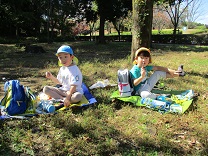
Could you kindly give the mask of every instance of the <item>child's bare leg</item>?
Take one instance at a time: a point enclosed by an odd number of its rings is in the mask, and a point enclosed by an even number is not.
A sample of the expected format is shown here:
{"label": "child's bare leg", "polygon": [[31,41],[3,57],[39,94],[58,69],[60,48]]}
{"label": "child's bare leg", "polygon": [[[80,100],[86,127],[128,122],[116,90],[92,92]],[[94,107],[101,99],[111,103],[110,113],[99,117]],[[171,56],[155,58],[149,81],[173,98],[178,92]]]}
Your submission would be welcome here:
{"label": "child's bare leg", "polygon": [[169,69],[169,73],[166,74],[166,78],[170,78],[179,77],[179,73],[175,70]]}
{"label": "child's bare leg", "polygon": [[49,86],[45,86],[43,89],[43,93],[44,93],[51,97],[55,99],[63,99],[65,95],[65,93],[59,89],[55,87]]}
{"label": "child's bare leg", "polygon": [[168,69],[169,71],[170,72],[166,74],[166,78],[172,78],[181,76],[185,76],[185,72],[183,70],[183,65],[181,65],[179,66],[177,72],[176,70]]}

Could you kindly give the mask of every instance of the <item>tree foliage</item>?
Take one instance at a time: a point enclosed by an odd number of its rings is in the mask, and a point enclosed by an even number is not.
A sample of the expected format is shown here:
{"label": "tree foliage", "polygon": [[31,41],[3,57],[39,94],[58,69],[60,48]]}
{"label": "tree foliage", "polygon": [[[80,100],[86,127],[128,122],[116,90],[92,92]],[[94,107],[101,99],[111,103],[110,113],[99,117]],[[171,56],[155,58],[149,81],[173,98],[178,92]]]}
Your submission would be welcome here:
{"label": "tree foliage", "polygon": [[153,29],[157,29],[159,34],[160,34],[161,30],[165,28],[169,28],[169,26],[171,23],[170,19],[169,18],[169,17],[166,12],[162,11],[159,9],[155,8],[153,12],[153,17],[154,15],[153,22]]}
{"label": "tree foliage", "polygon": [[0,19],[2,22],[0,25],[0,32],[2,36],[8,36],[8,34],[11,36],[18,36],[24,34],[24,36],[36,36],[47,31],[57,31],[63,35],[69,35],[71,25],[76,20],[78,20],[84,16],[83,12],[89,2],[85,0],[41,0],[1,0],[0,12],[1,14]]}
{"label": "tree foliage", "polygon": [[163,7],[168,14],[170,18],[174,28],[173,33],[173,35],[176,35],[176,33],[179,23],[180,18],[183,14],[187,8],[193,0],[170,0],[165,3],[163,3]]}
{"label": "tree foliage", "polygon": [[10,0],[1,0],[0,12],[1,14],[0,18],[1,22],[0,27],[0,34],[4,36],[5,35],[13,36],[14,35],[19,36],[19,34],[25,34],[34,35],[39,27],[38,24],[41,20],[40,15],[41,15],[40,11],[41,1],[19,0],[20,1]]}
{"label": "tree foliage", "polygon": [[129,10],[131,10],[131,0],[107,0],[109,1],[103,0],[94,0],[94,1],[97,6],[97,10],[94,11],[96,11],[98,16],[99,16],[100,21],[99,36],[99,42],[101,43],[105,43],[104,34],[104,29],[105,21],[107,21],[107,20],[114,23],[114,26],[117,26],[116,23],[119,18],[127,16]]}
{"label": "tree foliage", "polygon": [[101,43],[105,42],[104,37],[104,29],[105,21],[113,22],[115,26],[118,26],[118,22],[121,17],[127,16],[128,12],[132,8],[131,0],[110,0],[106,2],[106,0],[43,0],[1,0],[0,12],[1,14],[0,19],[2,22],[0,25],[0,34],[3,36],[8,36],[8,34],[11,36],[31,36],[48,35],[48,37],[53,37],[54,33],[58,34],[62,36],[67,36],[72,35],[72,26],[76,25],[77,22],[83,21],[84,18],[89,23],[95,23],[100,18],[100,25],[99,29],[100,41]]}

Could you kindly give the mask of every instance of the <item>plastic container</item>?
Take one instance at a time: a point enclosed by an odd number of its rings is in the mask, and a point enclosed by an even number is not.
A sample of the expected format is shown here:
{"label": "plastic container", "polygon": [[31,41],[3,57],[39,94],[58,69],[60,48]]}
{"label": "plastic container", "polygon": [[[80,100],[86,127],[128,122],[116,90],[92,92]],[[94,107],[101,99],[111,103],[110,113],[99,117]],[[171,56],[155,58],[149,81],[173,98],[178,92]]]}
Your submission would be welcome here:
{"label": "plastic container", "polygon": [[179,114],[183,113],[183,109],[181,105],[177,104],[174,104],[170,105],[170,112],[175,113],[179,113]]}
{"label": "plastic container", "polygon": [[141,100],[141,104],[145,104],[147,106],[145,107],[156,109],[162,110],[166,110],[169,106],[171,104],[169,102],[159,101],[160,100],[155,100],[148,98],[142,98]]}
{"label": "plastic container", "polygon": [[160,95],[159,97],[158,95],[156,99],[160,101],[167,102],[173,103],[172,102],[171,98],[169,98],[166,96]]}
{"label": "plastic container", "polygon": [[49,101],[41,100],[38,106],[38,107],[48,113],[52,113],[55,112],[55,106],[54,106],[52,101]]}
{"label": "plastic container", "polygon": [[177,98],[181,100],[185,99],[190,100],[192,99],[194,95],[194,91],[192,90],[186,90],[186,91],[180,94],[181,95],[176,95]]}

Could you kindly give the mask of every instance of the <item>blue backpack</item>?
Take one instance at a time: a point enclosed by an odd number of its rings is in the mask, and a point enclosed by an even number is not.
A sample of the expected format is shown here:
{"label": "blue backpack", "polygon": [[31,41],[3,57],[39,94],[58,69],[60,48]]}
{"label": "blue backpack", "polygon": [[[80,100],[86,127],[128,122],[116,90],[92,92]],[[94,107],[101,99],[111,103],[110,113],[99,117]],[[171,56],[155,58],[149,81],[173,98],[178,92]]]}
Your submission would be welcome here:
{"label": "blue backpack", "polygon": [[6,93],[4,97],[1,101],[1,105],[6,107],[6,112],[10,115],[14,115],[21,114],[25,113],[27,109],[30,109],[32,114],[33,111],[34,113],[34,105],[35,97],[28,87],[25,88],[23,85],[22,86],[18,80],[12,80],[5,82],[4,89],[5,93]]}

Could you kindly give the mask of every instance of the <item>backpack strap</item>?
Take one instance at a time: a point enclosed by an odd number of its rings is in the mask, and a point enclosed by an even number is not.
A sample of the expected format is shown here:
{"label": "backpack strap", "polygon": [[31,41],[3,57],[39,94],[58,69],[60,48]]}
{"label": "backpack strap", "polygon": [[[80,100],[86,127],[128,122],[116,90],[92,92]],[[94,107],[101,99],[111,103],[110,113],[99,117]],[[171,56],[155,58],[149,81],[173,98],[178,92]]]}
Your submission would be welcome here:
{"label": "backpack strap", "polygon": [[131,87],[133,91],[132,91],[131,95],[135,95],[136,91],[135,93],[134,86],[132,76],[129,70],[129,81],[130,87]]}
{"label": "backpack strap", "polygon": [[11,85],[11,81],[6,81],[4,85],[4,92],[7,92],[10,85]]}

